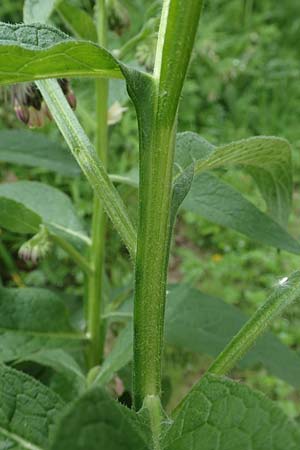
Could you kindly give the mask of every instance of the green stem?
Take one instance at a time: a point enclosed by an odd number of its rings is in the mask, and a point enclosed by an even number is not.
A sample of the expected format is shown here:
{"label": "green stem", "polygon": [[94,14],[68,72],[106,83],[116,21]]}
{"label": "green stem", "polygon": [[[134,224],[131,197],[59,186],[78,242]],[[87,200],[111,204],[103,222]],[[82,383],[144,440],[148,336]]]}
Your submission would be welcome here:
{"label": "green stem", "polygon": [[219,375],[223,375],[227,374],[255,343],[258,338],[263,334],[275,318],[288,306],[294,301],[300,297],[300,272],[296,271],[289,277],[282,279],[279,283],[279,285],[266,301],[246,323],[237,334],[229,343],[209,368],[207,372]]}
{"label": "green stem", "polygon": [[52,234],[50,234],[50,237],[52,241],[63,249],[71,258],[83,271],[85,273],[88,275],[92,275],[94,272],[92,267],[89,263],[84,256],[83,256],[67,241],[60,236]]}
{"label": "green stem", "polygon": [[152,396],[148,395],[150,396],[145,397],[144,401],[143,406],[148,412],[151,431],[153,442],[153,450],[160,450],[161,448],[160,442],[161,434],[161,429],[163,413],[160,397],[156,396]]}
{"label": "green stem", "polygon": [[117,231],[127,247],[132,259],[134,259],[136,250],[136,233],[123,202],[118,192],[111,182],[107,173],[103,165],[95,153],[94,149],[72,110],[69,105],[57,81],[53,80],[36,81],[36,83],[44,98],[51,113],[66,141],[69,146],[71,151],[89,182],[98,198],[102,201],[106,211]]}
{"label": "green stem", "polygon": [[[89,362],[91,368],[101,363],[103,356],[105,336],[105,321],[100,317],[103,310],[103,281],[105,254],[105,243],[106,219],[103,207],[97,196],[95,194],[93,203],[92,239],[91,252],[91,264],[94,269],[94,274],[89,277],[88,302],[87,311],[87,322],[88,332],[91,338],[91,343],[89,355]],[[96,148],[97,154],[106,170],[107,164],[108,136],[107,114],[108,104],[108,81],[104,79],[96,80],[96,115],[97,119],[96,136]],[[107,45],[107,21],[105,0],[97,0],[96,5],[96,18],[98,38],[98,43],[104,47]]]}
{"label": "green stem", "polygon": [[154,73],[153,77],[136,73],[130,78],[134,81],[129,86],[129,92],[136,107],[139,122],[140,142],[139,225],[138,234],[135,283],[134,328],[134,391],[135,409],[141,409],[145,398],[149,396],[161,396],[161,363],[163,340],[167,274],[170,244],[171,224],[172,178],[178,104],[194,41],[201,9],[200,0],[192,0],[187,3],[180,0],[164,0]]}

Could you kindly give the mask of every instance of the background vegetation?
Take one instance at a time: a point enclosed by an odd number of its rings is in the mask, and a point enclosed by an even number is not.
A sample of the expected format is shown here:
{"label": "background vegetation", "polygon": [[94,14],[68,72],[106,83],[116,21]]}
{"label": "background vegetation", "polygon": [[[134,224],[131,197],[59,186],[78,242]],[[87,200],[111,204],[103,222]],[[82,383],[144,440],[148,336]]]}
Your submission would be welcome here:
{"label": "background vegetation", "polygon": [[[179,130],[197,131],[214,144],[224,143],[253,135],[275,135],[287,138],[292,143],[294,162],[294,206],[289,228],[292,235],[299,239],[300,211],[299,205],[300,161],[300,138],[299,129],[300,107],[300,45],[300,19],[295,0],[287,0],[283,3],[272,0],[212,0],[206,2],[205,18],[200,27],[198,39],[181,103]],[[183,213],[178,223],[175,238],[178,245],[172,254],[169,279],[173,282],[181,280],[188,282],[209,294],[223,298],[226,302],[237,305],[247,313],[252,313],[265,298],[265,289],[271,287],[281,277],[299,267],[299,257],[255,243],[235,232],[211,223],[190,213]],[[17,252],[23,241],[19,235],[0,230],[0,283],[7,286],[35,286],[56,288],[74,303],[82,292],[83,276],[61,250],[55,249],[48,258],[37,265],[26,264],[18,259]],[[90,227],[91,192],[84,178],[71,179],[39,169],[31,169],[0,162],[0,182],[27,179],[46,182],[62,189],[71,197],[86,226]],[[173,406],[199,376],[199,368],[207,365],[210,360],[205,355],[197,356],[166,347],[166,366],[165,395],[169,397],[169,405]],[[128,103],[128,109],[120,123],[111,127],[110,140],[109,169],[111,173],[125,173],[137,166],[137,135],[134,108]],[[300,417],[300,395],[292,387],[271,376],[261,366],[249,371],[235,372],[236,377],[265,392],[278,401],[290,417]],[[131,276],[128,270],[127,255],[115,232],[109,231],[107,238],[107,296],[113,298],[123,289],[131,286]],[[291,307],[285,315],[274,323],[273,330],[283,342],[300,352],[300,303]],[[94,125],[93,82],[73,80],[73,85],[78,101],[77,113],[92,138]],[[124,41],[138,30],[146,13],[145,3],[138,0],[126,0],[131,16],[131,29],[120,39]],[[259,206],[263,203],[250,179],[245,175],[231,171],[224,176],[237,186],[242,185],[251,200]],[[0,7],[0,20],[16,22],[21,20],[22,0],[2,0]],[[0,128],[24,128],[16,119],[9,100],[5,102],[4,95],[0,107]],[[151,64],[153,40],[149,39],[129,56]],[[129,188],[122,187],[120,190],[127,204],[132,206],[132,217],[135,213],[136,193]],[[122,82],[114,83],[111,100],[127,101]],[[58,132],[53,124],[49,124],[42,131],[58,139]],[[120,42],[111,34],[111,48],[119,48]],[[92,7],[92,1],[72,1],[84,4],[87,11]],[[181,391],[169,389],[175,384],[183,386]],[[52,19],[63,28],[58,15]],[[39,377],[43,378],[43,372],[36,367]]]}

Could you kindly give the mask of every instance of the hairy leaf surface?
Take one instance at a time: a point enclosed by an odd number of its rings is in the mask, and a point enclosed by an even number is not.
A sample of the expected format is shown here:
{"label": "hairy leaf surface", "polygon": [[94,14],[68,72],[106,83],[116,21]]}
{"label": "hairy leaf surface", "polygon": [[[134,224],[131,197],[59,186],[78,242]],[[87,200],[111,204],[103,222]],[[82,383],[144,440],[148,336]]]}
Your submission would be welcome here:
{"label": "hairy leaf surface", "polygon": [[72,39],[64,33],[52,27],[40,24],[32,25],[13,25],[0,23],[0,84],[10,84],[47,78],[76,77],[100,77],[123,78],[118,63],[109,52],[94,43]]}
{"label": "hairy leaf surface", "polygon": [[107,392],[99,388],[93,388],[80,398],[73,403],[60,422],[51,450],[97,450],[101,449],[112,450],[148,450],[148,446],[143,431],[138,422],[137,415],[131,410],[125,407],[110,397]]}
{"label": "hairy leaf surface", "polygon": [[68,333],[72,331],[66,308],[60,298],[51,292],[45,289],[35,288],[4,288],[0,287],[0,331],[16,331],[35,334],[43,334]]}
{"label": "hairy leaf surface", "polygon": [[300,431],[294,422],[290,421],[287,417],[275,404],[260,393],[252,390],[246,386],[227,379],[209,375],[203,378],[190,392],[176,411],[174,422],[163,441],[163,450],[263,450],[297,450],[300,445]]}
{"label": "hairy leaf surface", "polygon": [[53,430],[56,418],[63,408],[64,404],[60,398],[48,388],[27,375],[3,365],[0,366],[0,448],[14,450],[46,450],[49,446],[50,437]]}

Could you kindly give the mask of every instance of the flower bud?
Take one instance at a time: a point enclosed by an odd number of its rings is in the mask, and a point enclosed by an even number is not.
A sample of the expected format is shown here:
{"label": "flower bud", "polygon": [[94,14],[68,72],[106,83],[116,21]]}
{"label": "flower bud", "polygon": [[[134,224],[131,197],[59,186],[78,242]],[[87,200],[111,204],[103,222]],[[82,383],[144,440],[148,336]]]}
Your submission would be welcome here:
{"label": "flower bud", "polygon": [[[36,128],[43,127],[48,119],[52,120],[51,114],[45,102],[44,101],[40,91],[34,83],[22,83],[14,86],[13,85],[12,92],[13,105],[17,118],[31,128]],[[69,81],[66,79],[58,79],[58,82],[72,109],[76,109],[76,98],[73,91],[71,90]]]}
{"label": "flower bud", "polygon": [[120,36],[129,29],[130,25],[130,19],[129,14],[126,8],[121,4],[119,0],[108,0],[107,8],[108,18],[108,25],[110,30],[116,32]]}
{"label": "flower bud", "polygon": [[44,225],[40,225],[40,229],[39,232],[21,246],[18,253],[19,257],[25,261],[30,261],[34,264],[37,264],[38,261],[46,256],[50,252],[51,245],[48,232]]}

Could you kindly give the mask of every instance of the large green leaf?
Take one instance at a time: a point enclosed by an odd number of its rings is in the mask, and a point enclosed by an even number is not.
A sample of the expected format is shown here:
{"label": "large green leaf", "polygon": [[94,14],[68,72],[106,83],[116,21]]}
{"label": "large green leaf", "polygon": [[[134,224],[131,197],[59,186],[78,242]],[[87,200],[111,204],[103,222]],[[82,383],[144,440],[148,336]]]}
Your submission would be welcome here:
{"label": "large green leaf", "polygon": [[64,404],[59,396],[43,385],[27,375],[0,364],[0,448],[4,450],[45,450],[49,447],[50,439],[58,414],[62,411]]}
{"label": "large green leaf", "polygon": [[163,440],[162,449],[167,450],[280,450],[296,450],[300,448],[300,433],[299,428],[294,422],[290,421],[276,405],[259,392],[254,391],[243,385],[224,378],[219,378],[211,375],[203,378],[190,392],[176,411],[173,423]]}
{"label": "large green leaf", "polygon": [[80,173],[80,169],[76,162],[67,149],[58,142],[50,139],[42,133],[25,130],[0,130],[0,161],[26,166],[43,168],[67,176],[75,176]]}
{"label": "large green leaf", "polygon": [[[39,216],[41,220],[51,232],[62,235],[75,242],[89,244],[89,239],[85,232],[81,223],[74,209],[70,200],[67,195],[55,188],[45,184],[37,182],[25,181],[19,181],[14,183],[10,183],[0,184],[0,202],[3,197],[6,201],[10,200],[21,203],[23,206]],[[1,226],[6,226],[3,222]]]}
{"label": "large green leaf", "polygon": [[183,162],[185,167],[189,163],[193,162],[195,167],[195,174],[205,171],[221,167],[229,167],[235,165],[247,167],[249,171],[256,181],[261,192],[266,202],[270,215],[285,226],[290,212],[292,199],[292,171],[291,148],[288,142],[283,138],[261,136],[238,141],[225,145],[215,147],[208,143],[202,138],[196,134],[187,132],[178,135],[177,144],[177,154],[182,166]]}
{"label": "large green leaf", "polygon": [[32,25],[13,25],[0,23],[0,84],[10,84],[47,78],[74,77],[101,77],[122,78],[122,74],[118,63],[108,51],[91,42],[75,40],[55,28],[40,24]]}
{"label": "large green leaf", "polygon": [[[225,346],[246,322],[247,317],[235,307],[227,304],[218,299],[202,293],[197,290],[185,285],[170,287],[167,304],[166,319],[166,339],[168,343],[196,352],[206,353],[212,356],[216,356],[223,350]],[[284,345],[271,333],[267,333],[257,341],[255,346],[241,361],[241,367],[250,367],[259,363],[263,364],[271,373],[286,381],[296,387],[300,389],[300,358],[298,354]]]}
{"label": "large green leaf", "polygon": [[193,180],[192,187],[182,205],[183,209],[193,212],[215,223],[232,228],[256,241],[284,250],[294,253],[299,254],[300,250],[300,244],[282,227],[268,215],[262,212],[258,209],[235,189],[230,185],[211,173],[206,172],[195,176]]}
{"label": "large green leaf", "polygon": [[97,450],[101,449],[112,450],[145,450],[149,449],[147,442],[142,429],[139,425],[137,416],[132,410],[128,409],[110,397],[107,392],[99,388],[93,388],[80,398],[73,403],[61,420],[52,445],[50,450]]}

